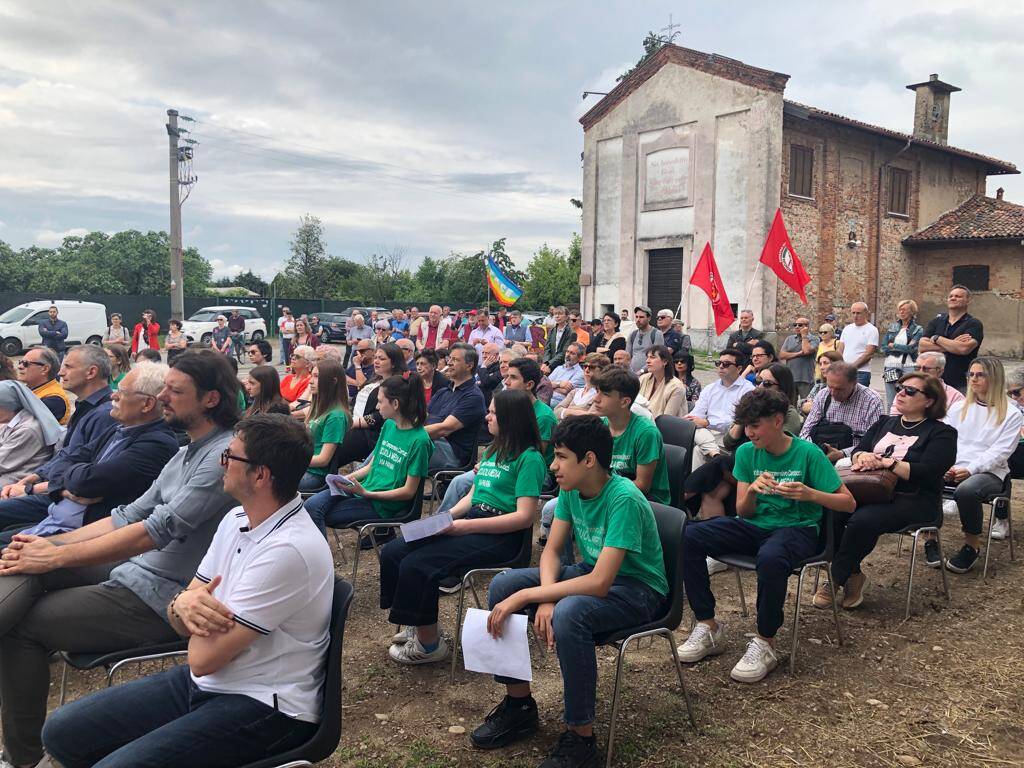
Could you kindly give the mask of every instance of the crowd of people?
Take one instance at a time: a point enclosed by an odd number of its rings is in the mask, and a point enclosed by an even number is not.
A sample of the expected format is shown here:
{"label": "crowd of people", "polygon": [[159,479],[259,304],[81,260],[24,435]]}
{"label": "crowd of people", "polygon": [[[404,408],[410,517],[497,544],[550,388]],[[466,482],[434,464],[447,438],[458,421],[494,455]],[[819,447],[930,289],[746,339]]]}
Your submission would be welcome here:
{"label": "crowd of people", "polygon": [[[551,768],[595,764],[596,636],[651,621],[663,612],[670,591],[652,503],[677,506],[691,517],[681,544],[684,591],[697,623],[677,653],[686,665],[729,650],[711,583],[727,554],[755,557],[758,587],[756,631],[730,673],[741,684],[762,681],[778,663],[775,647],[792,566],[819,550],[824,525],[832,525],[836,547],[830,578],[812,596],[815,607],[854,610],[870,602],[867,560],[881,535],[942,519],[943,502],[959,516],[964,542],[944,559],[934,538],[925,541],[925,564],[961,575],[973,569],[984,546],[983,506],[1020,468],[1024,419],[1024,368],[1007,374],[998,358],[978,356],[984,327],[967,312],[971,292],[954,285],[944,314],[921,326],[914,301],[903,301],[881,336],[858,301],[838,334],[837,318],[794,317],[791,334],[771,345],[747,309],[715,362],[716,381],[701,387],[689,341],[671,311],[640,306],[587,323],[562,306],[528,327],[519,311],[394,310],[389,320],[353,313],[343,348],[323,342],[314,320],[283,314],[281,372],[265,339],[244,345],[251,368],[239,380],[235,331],[222,316],[209,350],[166,342],[167,364],[154,346],[154,312],[130,332],[115,315],[101,346],[32,347],[15,366],[0,358],[0,687],[5,766],[35,766],[47,752],[65,766],[232,765],[262,758],[308,740],[320,718],[334,567],[327,529],[404,517],[437,471],[452,471],[434,514],[450,513],[453,524],[439,535],[408,542],[388,530],[358,544],[380,547],[379,606],[400,630],[382,641],[395,665],[427,665],[450,659],[453,641],[437,622],[440,596],[467,571],[512,561],[539,521],[540,564],[503,572],[490,583],[488,632],[501,637],[510,614],[529,610],[537,639],[556,652],[563,677],[565,729],[542,765]],[[173,641],[188,638],[188,664],[84,697],[46,716],[52,652],[107,652]],[[498,676],[505,693],[469,738],[480,749],[502,748],[539,730],[540,715],[528,681]],[[694,442],[685,483],[673,477],[658,416],[692,422]],[[857,476],[885,472],[894,478],[887,498],[858,501]],[[871,388],[871,359],[883,354],[884,398]],[[1006,519],[999,519],[991,537],[1007,537]]]}

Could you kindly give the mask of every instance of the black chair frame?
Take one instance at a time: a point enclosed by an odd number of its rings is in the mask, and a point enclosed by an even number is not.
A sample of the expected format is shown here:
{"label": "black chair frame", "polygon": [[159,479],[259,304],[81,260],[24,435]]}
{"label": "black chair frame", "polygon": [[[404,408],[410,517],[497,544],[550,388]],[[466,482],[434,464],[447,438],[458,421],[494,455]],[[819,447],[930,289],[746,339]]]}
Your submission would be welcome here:
{"label": "black chair frame", "polygon": [[[986,580],[992,541],[992,532],[997,510],[1003,508],[1007,511],[1007,537],[1011,562],[1015,560],[1015,551],[1014,546],[1011,502],[1013,475],[1008,473],[1003,482],[1003,487],[998,493],[988,496],[983,503],[989,504],[989,510],[982,579]],[[946,486],[943,491],[943,498],[950,500],[954,499],[955,486]]]}
{"label": "black chair frame", "polygon": [[147,661],[163,660],[170,658],[181,658],[187,656],[187,639],[173,642],[103,653],[77,653],[61,651],[58,655],[63,662],[59,701],[60,706],[65,704],[68,673],[69,667],[81,671],[88,671],[102,667],[106,674],[106,686],[111,687],[118,670],[129,664],[140,664]]}

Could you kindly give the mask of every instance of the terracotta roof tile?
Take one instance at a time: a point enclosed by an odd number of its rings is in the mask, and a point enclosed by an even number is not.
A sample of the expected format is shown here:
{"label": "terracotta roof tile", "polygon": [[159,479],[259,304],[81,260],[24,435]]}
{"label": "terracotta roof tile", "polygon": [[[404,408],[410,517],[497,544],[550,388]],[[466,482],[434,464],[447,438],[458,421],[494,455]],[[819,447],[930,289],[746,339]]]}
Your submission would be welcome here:
{"label": "terracotta roof tile", "polygon": [[981,195],[974,195],[956,208],[941,215],[934,223],[906,238],[903,242],[908,245],[970,240],[1024,239],[1024,207],[1001,199],[991,198]]}

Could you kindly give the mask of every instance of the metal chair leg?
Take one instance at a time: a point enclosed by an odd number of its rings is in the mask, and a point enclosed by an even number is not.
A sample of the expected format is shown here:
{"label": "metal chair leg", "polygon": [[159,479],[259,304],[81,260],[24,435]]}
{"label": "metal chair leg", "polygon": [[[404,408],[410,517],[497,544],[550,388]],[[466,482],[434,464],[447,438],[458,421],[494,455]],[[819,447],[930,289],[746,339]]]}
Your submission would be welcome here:
{"label": "metal chair leg", "polygon": [[66,699],[66,689],[69,664],[65,661],[63,664],[63,668],[61,678],[61,685],[60,690],[59,705],[63,706]]}
{"label": "metal chair leg", "polygon": [[837,632],[837,638],[840,646],[844,645],[844,638],[840,618],[836,590],[831,568],[831,563],[827,563],[825,567],[830,587],[833,614]]}
{"label": "metal chair leg", "polygon": [[1010,557],[1011,561],[1015,561],[1015,555],[1012,520],[1012,512],[1009,499],[1007,502],[1007,529]]}
{"label": "metal chair leg", "polygon": [[941,540],[941,533],[938,528],[934,529],[940,561],[940,569],[942,578],[944,594],[947,600],[947,604],[951,602],[951,593],[948,581],[948,575],[944,566],[944,552]]}
{"label": "metal chair leg", "polygon": [[450,672],[450,684],[454,683],[456,667],[456,662],[460,647],[460,638],[462,619],[464,612],[464,608],[466,589],[466,577],[464,577],[462,587],[460,591],[459,596],[456,620],[454,631],[452,657]]}
{"label": "metal chair leg", "polygon": [[738,590],[741,602],[741,613],[744,618],[748,617],[748,612],[740,571],[740,569],[733,568],[736,577]]}
{"label": "metal chair leg", "polygon": [[799,637],[799,621],[803,581],[806,570],[806,565],[800,572],[798,576],[792,633],[791,647],[789,663],[791,676],[795,674],[795,662],[797,654]]}
{"label": "metal chair leg", "polygon": [[992,531],[995,518],[995,500],[990,505],[990,511],[987,529],[988,527],[985,548],[985,556],[983,570],[983,579],[987,579],[987,572],[992,541]]}
{"label": "metal chair leg", "polygon": [[898,538],[897,558],[900,558],[902,554],[902,549],[904,538],[901,534]]}
{"label": "metal chair leg", "polygon": [[[918,540],[921,532],[920,529],[913,532],[913,537],[910,560],[905,611],[905,620],[909,620],[911,609],[912,591],[917,552],[918,548]],[[940,568],[943,572],[943,576],[945,579],[945,568],[944,563],[940,561]]]}
{"label": "metal chair leg", "polygon": [[609,733],[606,751],[606,768],[611,768],[613,759],[613,752],[616,727],[616,723],[618,711],[624,658],[628,641],[622,642],[618,650],[616,671],[609,728]]}
{"label": "metal chair leg", "polygon": [[677,672],[681,690],[687,709],[689,720],[693,729],[697,729],[694,712],[691,699],[685,683],[683,669],[678,657],[674,635],[670,630],[665,630],[664,636],[669,644],[675,668]]}

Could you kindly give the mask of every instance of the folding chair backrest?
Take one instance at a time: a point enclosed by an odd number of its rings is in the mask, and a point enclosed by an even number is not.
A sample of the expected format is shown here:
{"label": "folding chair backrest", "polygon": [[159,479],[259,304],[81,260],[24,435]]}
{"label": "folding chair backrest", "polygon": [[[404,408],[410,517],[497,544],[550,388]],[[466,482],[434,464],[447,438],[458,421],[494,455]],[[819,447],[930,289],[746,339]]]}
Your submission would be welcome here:
{"label": "folding chair backrest", "polygon": [[686,469],[689,462],[689,455],[685,448],[667,443],[663,446],[665,455],[671,498],[671,506],[681,510],[683,490],[683,485],[685,481]]}
{"label": "folding chair backrest", "polygon": [[660,415],[655,418],[655,423],[662,435],[664,443],[675,445],[686,449],[688,453],[692,450],[696,428],[692,421],[671,415]]}
{"label": "folding chair backrest", "polygon": [[651,506],[653,510],[662,547],[667,579],[669,587],[669,597],[670,603],[665,625],[671,628],[677,627],[681,621],[684,608],[684,597],[682,555],[683,538],[687,517],[685,513],[676,508],[652,502]]}

